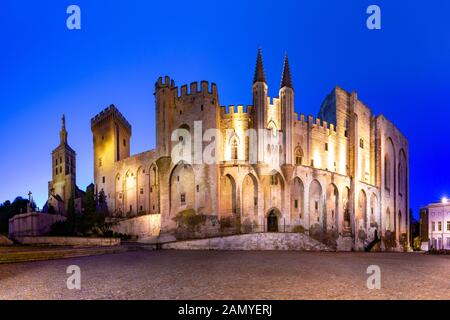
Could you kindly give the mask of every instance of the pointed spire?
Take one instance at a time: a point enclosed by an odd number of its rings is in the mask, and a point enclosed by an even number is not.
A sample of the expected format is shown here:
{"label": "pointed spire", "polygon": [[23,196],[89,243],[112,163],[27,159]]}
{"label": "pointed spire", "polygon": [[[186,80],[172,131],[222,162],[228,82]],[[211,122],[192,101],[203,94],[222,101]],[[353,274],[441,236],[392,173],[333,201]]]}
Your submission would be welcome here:
{"label": "pointed spire", "polygon": [[283,68],[282,79],[280,88],[287,87],[293,89],[292,81],[289,63],[288,56],[286,53],[284,60],[284,64]]}
{"label": "pointed spire", "polygon": [[66,130],[65,123],[65,116],[63,113],[62,118],[62,127],[60,133],[60,142],[61,146],[63,143],[64,145],[67,144],[67,138],[68,134]]}
{"label": "pointed spire", "polygon": [[253,83],[260,82],[262,82],[266,83],[265,73],[264,70],[262,56],[262,52],[260,48],[258,50],[256,65],[255,72],[254,76]]}

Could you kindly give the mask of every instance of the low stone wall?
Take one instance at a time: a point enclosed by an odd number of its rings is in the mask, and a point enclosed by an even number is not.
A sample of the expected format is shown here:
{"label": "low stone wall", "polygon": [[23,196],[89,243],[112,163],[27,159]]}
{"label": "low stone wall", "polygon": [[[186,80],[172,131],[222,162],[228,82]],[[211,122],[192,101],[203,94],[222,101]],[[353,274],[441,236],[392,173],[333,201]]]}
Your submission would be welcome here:
{"label": "low stone wall", "polygon": [[139,239],[143,239],[152,237],[160,235],[161,221],[161,214],[153,214],[151,215],[145,215],[120,221],[112,227],[112,230],[117,233],[126,234]]}
{"label": "low stone wall", "polygon": [[65,246],[118,246],[121,242],[119,238],[96,238],[74,237],[16,237],[16,240],[20,243],[26,245],[42,245]]}
{"label": "low stone wall", "polygon": [[40,236],[45,235],[49,233],[52,225],[57,222],[64,221],[66,220],[66,216],[50,214],[34,212],[22,214],[15,216],[9,220],[9,237],[12,238],[27,236]]}
{"label": "low stone wall", "polygon": [[252,234],[238,235],[205,239],[184,241],[162,244],[162,249],[191,250],[282,250],[305,251],[334,251],[334,250],[304,234],[298,233],[254,233]]}
{"label": "low stone wall", "polygon": [[9,239],[1,235],[0,236],[0,246],[8,246],[13,245],[13,242]]}

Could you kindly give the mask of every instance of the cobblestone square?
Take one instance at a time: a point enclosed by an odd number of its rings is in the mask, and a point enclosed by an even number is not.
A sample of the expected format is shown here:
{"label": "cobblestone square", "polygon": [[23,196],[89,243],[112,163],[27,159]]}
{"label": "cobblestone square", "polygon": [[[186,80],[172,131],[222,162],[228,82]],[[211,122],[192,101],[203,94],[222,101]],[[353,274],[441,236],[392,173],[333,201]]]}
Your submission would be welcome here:
{"label": "cobblestone square", "polygon": [[[263,252],[227,251],[140,251],[69,259],[0,265],[0,300],[7,299],[450,299],[450,256],[435,256],[413,253],[329,253],[285,252],[267,251]],[[378,265],[381,270],[381,290],[367,290],[366,281],[369,276],[366,272],[369,265]],[[66,282],[69,275],[66,271],[69,265],[78,265],[81,270],[81,290],[67,290]]]}

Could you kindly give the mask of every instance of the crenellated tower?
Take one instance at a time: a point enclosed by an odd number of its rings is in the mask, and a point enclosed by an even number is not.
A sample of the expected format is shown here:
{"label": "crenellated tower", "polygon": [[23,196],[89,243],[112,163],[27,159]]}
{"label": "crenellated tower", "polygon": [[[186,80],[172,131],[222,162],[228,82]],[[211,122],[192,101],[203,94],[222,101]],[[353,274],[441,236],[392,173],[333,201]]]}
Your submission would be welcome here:
{"label": "crenellated tower", "polygon": [[161,76],[155,84],[155,85],[156,115],[156,145],[158,152],[161,156],[170,156],[171,136],[171,128],[170,126],[173,122],[175,103],[177,96],[177,89],[174,80],[172,80],[167,75],[164,79]]}
{"label": "crenellated tower", "polygon": [[115,179],[113,174],[115,162],[130,157],[130,141],[132,129],[130,124],[113,104],[91,119],[91,130],[93,135],[94,151],[94,175],[95,193],[99,192],[103,189],[108,197],[112,197],[114,190],[111,189],[114,183],[111,179]]}

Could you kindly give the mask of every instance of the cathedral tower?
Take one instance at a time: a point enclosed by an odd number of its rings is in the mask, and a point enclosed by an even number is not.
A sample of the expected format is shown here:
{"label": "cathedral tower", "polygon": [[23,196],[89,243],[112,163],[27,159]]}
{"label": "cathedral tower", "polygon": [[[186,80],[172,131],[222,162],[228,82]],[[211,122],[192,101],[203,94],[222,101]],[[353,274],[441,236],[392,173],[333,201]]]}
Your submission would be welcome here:
{"label": "cathedral tower", "polygon": [[68,144],[68,133],[65,126],[65,117],[63,114],[62,119],[62,127],[60,131],[60,145],[52,151],[52,180],[49,184],[49,196],[57,196],[64,202],[66,211],[67,210],[68,202],[71,196],[75,196],[76,186],[76,153]]}

